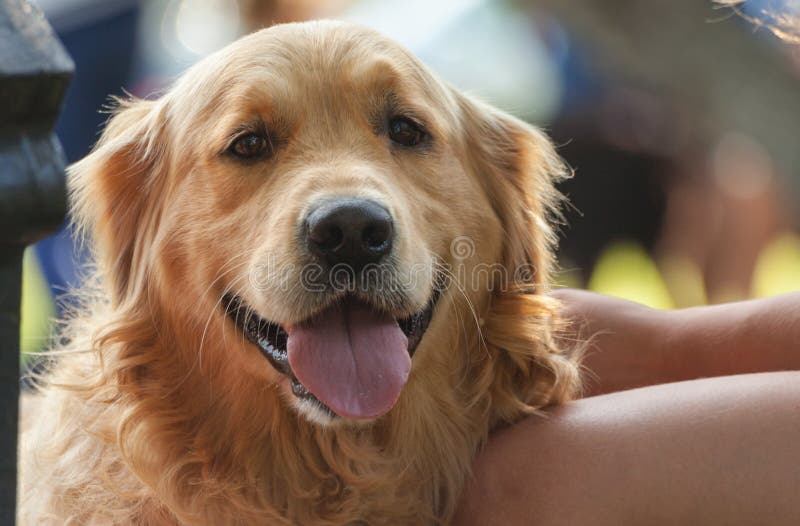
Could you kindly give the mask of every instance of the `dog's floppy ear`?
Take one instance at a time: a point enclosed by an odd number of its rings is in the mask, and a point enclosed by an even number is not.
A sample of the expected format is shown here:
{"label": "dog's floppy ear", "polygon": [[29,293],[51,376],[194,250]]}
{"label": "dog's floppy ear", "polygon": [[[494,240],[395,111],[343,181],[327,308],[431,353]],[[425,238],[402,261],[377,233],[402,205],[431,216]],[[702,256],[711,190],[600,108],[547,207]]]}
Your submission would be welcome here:
{"label": "dog's floppy ear", "polygon": [[573,398],[580,386],[577,356],[567,356],[556,342],[553,331],[558,325],[558,303],[547,295],[557,239],[552,225],[561,219],[559,208],[561,197],[555,187],[557,181],[569,176],[570,172],[553,147],[550,141],[541,131],[507,114],[463,96],[461,102],[465,146],[472,170],[479,178],[503,227],[503,247],[502,262],[506,270],[507,282],[496,285],[490,309],[486,316],[482,332],[487,347],[493,350],[494,362],[483,370],[489,377],[493,411],[493,424],[512,421],[543,406]]}
{"label": "dog's floppy ear", "polygon": [[164,163],[164,143],[161,139],[164,126],[164,112],[160,110],[158,101],[140,100],[119,101],[92,153],[68,169],[68,185],[72,206],[72,221],[79,233],[92,239],[95,250],[95,256],[105,283],[111,288],[112,300],[118,303],[126,296],[142,285],[144,269],[149,253],[147,240],[152,236],[159,220],[155,200],[150,198],[159,182]]}
{"label": "dog's floppy ear", "polygon": [[557,239],[552,225],[562,219],[559,209],[561,195],[555,188],[554,184],[570,175],[570,171],[555,151],[549,139],[538,129],[514,117],[482,103],[464,97],[461,106],[467,134],[465,140],[474,171],[478,174],[505,231],[503,262],[509,272],[509,276],[516,285],[529,285],[537,292],[546,292],[553,263],[553,252]]}

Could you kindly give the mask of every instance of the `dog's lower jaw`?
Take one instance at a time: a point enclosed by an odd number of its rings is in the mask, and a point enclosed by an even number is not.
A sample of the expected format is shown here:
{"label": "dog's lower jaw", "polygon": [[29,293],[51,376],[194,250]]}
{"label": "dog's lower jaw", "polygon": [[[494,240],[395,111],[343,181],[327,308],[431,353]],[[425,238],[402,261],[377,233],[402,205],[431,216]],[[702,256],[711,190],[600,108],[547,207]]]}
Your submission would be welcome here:
{"label": "dog's lower jaw", "polygon": [[327,408],[323,407],[317,402],[313,400],[299,399],[289,401],[293,408],[303,417],[313,423],[323,427],[335,427],[342,424],[343,420],[332,414]]}

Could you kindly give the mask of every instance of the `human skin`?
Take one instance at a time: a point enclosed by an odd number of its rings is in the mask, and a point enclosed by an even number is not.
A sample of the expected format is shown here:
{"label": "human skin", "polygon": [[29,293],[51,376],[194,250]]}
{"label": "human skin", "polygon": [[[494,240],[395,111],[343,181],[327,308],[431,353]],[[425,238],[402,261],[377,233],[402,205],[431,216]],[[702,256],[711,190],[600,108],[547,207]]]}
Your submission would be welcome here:
{"label": "human skin", "polygon": [[553,294],[565,304],[564,314],[572,323],[572,332],[566,337],[589,341],[583,363],[586,370],[584,395],[588,396],[655,384],[726,375],[800,369],[800,293],[791,293],[764,299],[669,311],[651,309],[636,303],[585,291],[564,289]]}
{"label": "human skin", "polygon": [[[800,523],[800,372],[774,372],[709,378],[657,385],[585,398],[560,407],[544,416],[536,415],[494,434],[474,465],[474,475],[453,525],[524,525],[716,524],[735,525]],[[765,300],[671,312],[655,311],[631,303],[577,291],[563,291],[558,294],[567,305],[567,314],[585,321],[584,331],[606,330],[595,339],[587,357],[587,366],[598,374],[593,392],[608,392],[637,386],[707,376],[795,368],[800,364],[800,293]]]}

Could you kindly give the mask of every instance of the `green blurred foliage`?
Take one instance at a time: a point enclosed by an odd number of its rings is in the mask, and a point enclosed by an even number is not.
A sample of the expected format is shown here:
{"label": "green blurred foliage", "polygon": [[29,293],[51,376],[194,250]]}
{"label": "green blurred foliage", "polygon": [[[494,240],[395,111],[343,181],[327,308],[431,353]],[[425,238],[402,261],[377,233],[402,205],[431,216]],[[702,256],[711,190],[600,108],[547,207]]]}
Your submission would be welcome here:
{"label": "green blurred foliage", "polygon": [[23,264],[20,339],[20,346],[23,363],[30,358],[30,354],[44,350],[49,341],[51,321],[55,315],[55,308],[53,299],[43,274],[34,250],[29,246],[24,253]]}

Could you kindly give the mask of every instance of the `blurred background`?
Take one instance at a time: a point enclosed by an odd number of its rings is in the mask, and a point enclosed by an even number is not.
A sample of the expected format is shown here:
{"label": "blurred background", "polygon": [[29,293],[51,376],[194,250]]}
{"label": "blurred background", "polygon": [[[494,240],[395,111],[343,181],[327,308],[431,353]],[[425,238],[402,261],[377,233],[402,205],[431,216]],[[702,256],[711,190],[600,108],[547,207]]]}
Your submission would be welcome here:
{"label": "blurred background", "polygon": [[[340,18],[370,25],[401,42],[452,84],[547,130],[576,175],[560,188],[571,201],[561,233],[559,285],[587,288],[661,308],[676,308],[771,295],[800,289],[800,42],[775,37],[791,35],[800,17],[800,0],[748,0],[732,9],[709,0],[636,1],[632,0],[166,0],[37,0],[75,61],[77,70],[56,129],[71,163],[89,153],[107,115],[99,113],[111,95],[155,96],[190,64],[244,34],[275,23],[318,18]],[[28,250],[24,262],[22,329],[22,352],[38,351],[47,343],[50,321],[62,307],[57,299],[79,282],[87,253],[77,246],[66,227]],[[776,21],[785,25],[774,31],[765,26]]]}

